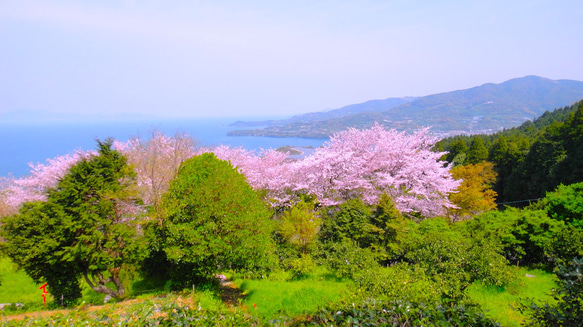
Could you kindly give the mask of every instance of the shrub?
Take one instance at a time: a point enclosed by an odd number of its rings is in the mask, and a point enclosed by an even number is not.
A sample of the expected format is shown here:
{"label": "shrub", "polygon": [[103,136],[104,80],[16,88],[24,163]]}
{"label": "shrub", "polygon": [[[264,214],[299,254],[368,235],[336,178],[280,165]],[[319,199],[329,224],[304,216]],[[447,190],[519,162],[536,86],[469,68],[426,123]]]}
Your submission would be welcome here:
{"label": "shrub", "polygon": [[301,254],[300,257],[291,261],[291,271],[293,275],[293,278],[301,278],[312,272],[315,267],[315,263],[310,254]]}
{"label": "shrub", "polygon": [[555,265],[567,265],[574,257],[583,257],[583,230],[571,225],[570,226],[566,226],[558,231],[554,236],[550,247],[547,251],[547,254]]}
{"label": "shrub", "polygon": [[160,228],[159,237],[161,246],[172,266],[172,280],[183,283],[198,279],[209,279],[221,269],[231,269],[253,275],[260,275],[274,265],[274,246],[271,236],[273,226],[269,212],[257,194],[249,185],[241,174],[227,162],[217,159],[211,152],[186,160],[176,178],[172,181],[168,192],[164,195],[162,205],[165,217]]}
{"label": "shrub", "polygon": [[520,209],[509,208],[504,211],[493,211],[485,213],[477,217],[473,220],[465,222],[466,235],[470,236],[477,239],[490,239],[500,242],[504,255],[510,262],[515,264],[519,263],[527,265],[538,264],[546,265],[550,263],[549,257],[545,254],[552,246],[555,236],[564,227],[564,223],[548,217],[544,210]]}
{"label": "shrub", "polygon": [[496,322],[484,316],[480,309],[474,306],[460,305],[447,303],[414,305],[410,303],[398,300],[392,301],[387,301],[372,299],[368,299],[357,303],[345,302],[331,305],[322,309],[316,314],[301,321],[296,320],[295,325],[357,326],[473,326],[500,326]]}
{"label": "shrub", "polygon": [[355,277],[355,282],[361,291],[368,297],[373,297],[379,299],[385,299],[389,301],[399,300],[415,304],[426,303],[434,303],[439,302],[441,295],[439,287],[429,276],[427,276],[424,269],[417,265],[409,265],[405,263],[386,268],[380,267],[364,271]]}
{"label": "shrub", "polygon": [[375,268],[379,266],[376,260],[377,256],[368,248],[364,249],[360,248],[350,240],[346,240],[340,243],[333,243],[329,248],[326,262],[328,267],[336,276],[341,278],[344,277],[352,278],[363,271],[367,271]]}
{"label": "shrub", "polygon": [[440,287],[443,296],[453,299],[461,299],[465,297],[464,290],[475,281],[479,280],[492,285],[502,285],[510,281],[513,275],[506,259],[500,254],[500,250],[496,243],[483,239],[467,239],[460,233],[445,229],[441,231],[431,230],[407,245],[408,250],[405,255],[405,260],[410,263],[419,265]]}

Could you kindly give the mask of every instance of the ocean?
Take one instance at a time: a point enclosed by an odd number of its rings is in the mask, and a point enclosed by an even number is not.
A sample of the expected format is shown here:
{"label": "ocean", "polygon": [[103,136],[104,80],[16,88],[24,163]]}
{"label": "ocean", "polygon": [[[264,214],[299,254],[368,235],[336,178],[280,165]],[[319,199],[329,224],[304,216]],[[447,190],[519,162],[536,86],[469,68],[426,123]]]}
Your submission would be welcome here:
{"label": "ocean", "polygon": [[204,146],[218,145],[241,146],[246,149],[253,150],[276,148],[287,145],[307,147],[311,146],[316,147],[320,146],[327,140],[317,139],[289,138],[255,137],[232,137],[226,136],[227,132],[236,128],[227,125],[238,120],[261,120],[256,118],[250,119],[246,117],[230,117],[228,118],[210,118],[163,120],[126,121],[110,122],[93,122],[25,123],[14,124],[0,123],[0,176],[9,176],[20,177],[29,173],[29,163],[44,163],[46,159],[70,153],[77,149],[88,150],[96,148],[96,139],[104,140],[109,137],[122,141],[139,136],[147,139],[152,130],[162,131],[167,135],[173,135],[178,132],[187,134],[198,140]]}

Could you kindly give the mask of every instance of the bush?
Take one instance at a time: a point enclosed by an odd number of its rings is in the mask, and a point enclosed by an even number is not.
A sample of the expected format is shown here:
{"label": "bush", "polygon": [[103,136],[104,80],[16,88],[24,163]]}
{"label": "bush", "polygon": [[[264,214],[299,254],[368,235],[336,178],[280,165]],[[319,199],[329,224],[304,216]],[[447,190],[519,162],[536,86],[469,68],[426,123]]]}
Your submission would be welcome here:
{"label": "bush", "polygon": [[364,249],[360,248],[350,240],[346,240],[340,243],[333,243],[328,249],[328,253],[326,263],[328,267],[336,276],[341,278],[345,277],[352,278],[363,271],[367,271],[379,267],[379,266],[376,260],[377,256],[368,248]]}
{"label": "bush", "polygon": [[533,208],[544,209],[551,218],[562,221],[581,229],[583,228],[583,182],[569,185],[559,185],[555,191],[547,193],[544,199],[533,205]]}
{"label": "bush", "polygon": [[316,325],[339,326],[451,326],[500,326],[496,322],[484,316],[480,309],[474,306],[459,305],[447,303],[414,305],[410,303],[398,300],[394,301],[385,301],[373,299],[368,299],[357,303],[345,302],[331,305],[322,309],[318,313],[303,320],[296,319],[295,325]]}
{"label": "bush", "polygon": [[308,254],[302,254],[299,258],[291,261],[291,271],[295,279],[304,277],[305,276],[314,270],[315,266],[316,266],[312,257]]}
{"label": "bush", "polygon": [[564,228],[564,223],[548,217],[547,213],[542,210],[524,209],[522,210],[511,208],[504,211],[491,211],[483,214],[470,221],[464,222],[465,234],[477,239],[490,239],[501,244],[504,255],[511,263],[515,264],[534,265],[539,264],[548,265],[551,261],[546,253],[551,249],[555,236]]}
{"label": "bush", "polygon": [[185,285],[193,280],[210,279],[221,269],[231,269],[251,275],[260,276],[269,270],[275,264],[274,245],[271,237],[273,228],[269,212],[257,194],[246,181],[245,177],[227,162],[218,159],[210,152],[185,161],[178,174],[171,183],[168,191],[163,198],[162,206],[164,217],[159,233],[160,247],[165,253],[172,266],[171,277],[174,281]]}
{"label": "bush", "polygon": [[426,274],[424,269],[417,265],[410,265],[403,263],[387,268],[379,267],[364,271],[355,277],[355,282],[359,288],[367,297],[371,297],[393,301],[399,300],[415,304],[426,303],[438,303],[441,297],[441,292],[438,285]]}
{"label": "bush", "polygon": [[497,244],[486,239],[468,239],[460,233],[445,229],[441,231],[431,230],[417,239],[408,244],[405,259],[409,263],[418,265],[424,269],[426,274],[432,278],[439,285],[441,293],[447,298],[459,300],[465,297],[464,290],[475,281],[480,280],[485,283],[499,286],[511,281],[513,275],[506,259],[500,254],[500,250]]}

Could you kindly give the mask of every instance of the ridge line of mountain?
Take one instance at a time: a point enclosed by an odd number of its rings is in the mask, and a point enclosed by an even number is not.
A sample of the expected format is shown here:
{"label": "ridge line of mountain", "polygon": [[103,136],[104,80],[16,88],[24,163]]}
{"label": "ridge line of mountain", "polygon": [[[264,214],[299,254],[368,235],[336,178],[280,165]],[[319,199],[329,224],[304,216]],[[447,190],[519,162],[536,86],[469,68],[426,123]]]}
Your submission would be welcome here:
{"label": "ridge line of mountain", "polygon": [[[326,138],[335,133],[350,127],[359,128],[369,128],[375,121],[389,128],[400,130],[413,130],[426,126],[432,126],[432,131],[441,136],[482,133],[492,133],[502,129],[513,127],[542,115],[545,111],[570,105],[583,98],[583,82],[563,79],[556,80],[531,75],[512,79],[498,84],[487,83],[471,88],[417,97],[390,98],[384,100],[373,100],[329,111],[299,115],[283,120],[251,122],[237,122],[230,125],[249,128],[228,132],[228,136],[252,136]],[[383,106],[383,101],[388,103]]]}

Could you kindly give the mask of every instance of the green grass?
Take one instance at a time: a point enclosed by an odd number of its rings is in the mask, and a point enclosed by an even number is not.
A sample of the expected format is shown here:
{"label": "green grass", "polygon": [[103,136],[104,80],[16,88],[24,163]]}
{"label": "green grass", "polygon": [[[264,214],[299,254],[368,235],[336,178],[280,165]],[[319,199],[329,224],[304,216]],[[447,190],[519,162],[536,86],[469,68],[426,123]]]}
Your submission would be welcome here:
{"label": "green grass", "polygon": [[[554,280],[554,274],[543,271],[538,269],[532,270],[520,267],[517,271],[517,278],[515,282],[505,287],[486,286],[479,283],[475,283],[467,289],[468,296],[475,301],[480,304],[483,309],[487,311],[487,315],[499,322],[504,326],[520,326],[520,323],[525,317],[511,308],[517,306],[521,299],[534,298],[542,300],[546,300],[552,288],[556,287]],[[534,277],[526,277],[527,274],[536,276]]]}
{"label": "green grass", "polygon": [[36,283],[22,270],[18,270],[16,265],[8,258],[0,255],[0,279],[1,283],[0,288],[0,303],[22,303],[26,305],[24,306],[29,308],[33,307],[41,311],[43,302],[41,297],[42,291],[38,288],[42,285]]}
{"label": "green grass", "polygon": [[[27,312],[44,310],[42,298],[42,291],[38,288],[43,284],[37,284],[21,269],[7,257],[0,255],[0,303],[23,303],[24,307],[15,311],[22,312]],[[82,291],[82,296],[79,302],[89,304],[103,304],[105,294],[98,293],[92,290],[83,279],[80,283]],[[46,288],[49,292],[47,296],[47,306],[49,306],[53,300],[50,293],[50,288]],[[10,311],[14,311],[11,307]]]}
{"label": "green grass", "polygon": [[264,319],[275,319],[283,315],[290,317],[314,312],[320,307],[327,303],[339,300],[343,294],[347,294],[352,282],[337,279],[327,272],[324,267],[317,267],[313,272],[304,279],[296,280],[288,280],[288,275],[284,273],[261,280],[243,280],[239,279],[234,281],[246,294],[243,304],[247,306],[247,310],[253,314]]}

